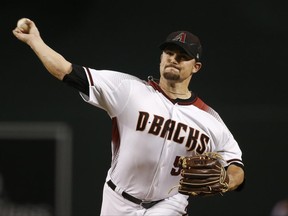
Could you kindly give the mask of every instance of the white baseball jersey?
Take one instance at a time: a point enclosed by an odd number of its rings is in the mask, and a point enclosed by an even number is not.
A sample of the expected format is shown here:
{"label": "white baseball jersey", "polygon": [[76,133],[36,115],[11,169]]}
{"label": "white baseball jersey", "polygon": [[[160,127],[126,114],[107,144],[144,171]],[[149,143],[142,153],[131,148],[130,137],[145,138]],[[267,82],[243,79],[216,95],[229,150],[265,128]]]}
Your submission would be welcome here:
{"label": "white baseball jersey", "polygon": [[97,70],[89,68],[85,68],[89,83],[89,97],[82,93],[80,93],[83,99],[87,102],[106,111],[111,118],[113,125],[113,129],[111,145],[112,149],[112,157],[111,166],[107,174],[107,180],[111,179],[116,185],[124,190],[131,195],[143,200],[157,200],[169,197],[178,193],[177,189],[170,191],[173,187],[177,186],[181,177],[179,168],[177,164],[180,156],[184,156],[211,151],[220,153],[227,162],[227,165],[234,162],[242,165],[242,153],[236,141],[217,113],[203,102],[200,98],[196,97],[193,101],[188,101],[184,100],[177,103],[169,98],[154,81],[145,81],[131,75],[120,72],[108,70]]}

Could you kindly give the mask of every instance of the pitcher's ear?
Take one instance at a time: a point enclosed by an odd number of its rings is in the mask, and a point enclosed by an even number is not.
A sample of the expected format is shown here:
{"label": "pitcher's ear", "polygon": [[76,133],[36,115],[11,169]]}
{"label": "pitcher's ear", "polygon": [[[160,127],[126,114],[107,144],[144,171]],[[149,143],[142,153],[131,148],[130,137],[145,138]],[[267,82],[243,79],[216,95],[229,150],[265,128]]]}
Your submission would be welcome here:
{"label": "pitcher's ear", "polygon": [[202,63],[200,62],[196,62],[191,72],[191,74],[196,73],[201,69],[202,65]]}

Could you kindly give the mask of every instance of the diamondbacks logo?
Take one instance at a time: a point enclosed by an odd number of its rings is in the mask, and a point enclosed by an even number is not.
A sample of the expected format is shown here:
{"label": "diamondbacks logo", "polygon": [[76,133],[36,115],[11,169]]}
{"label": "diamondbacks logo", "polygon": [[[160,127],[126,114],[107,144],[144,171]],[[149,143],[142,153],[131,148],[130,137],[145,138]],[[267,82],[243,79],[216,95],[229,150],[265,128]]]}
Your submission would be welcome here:
{"label": "diamondbacks logo", "polygon": [[186,41],[186,33],[183,32],[179,34],[172,39],[174,41],[178,41],[182,43],[185,43]]}

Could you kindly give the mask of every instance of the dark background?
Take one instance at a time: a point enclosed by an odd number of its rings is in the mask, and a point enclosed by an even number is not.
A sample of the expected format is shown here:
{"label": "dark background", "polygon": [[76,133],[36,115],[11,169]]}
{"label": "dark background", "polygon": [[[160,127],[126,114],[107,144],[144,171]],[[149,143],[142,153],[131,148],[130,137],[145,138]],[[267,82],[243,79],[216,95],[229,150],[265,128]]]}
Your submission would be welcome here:
{"label": "dark background", "polygon": [[244,191],[240,193],[235,192],[205,199],[193,198],[188,212],[192,215],[269,215],[274,203],[288,196],[287,157],[288,150],[286,141],[287,127],[287,90],[286,75],[288,31],[287,26],[287,1],[258,0],[230,1],[123,1],[95,0],[91,2],[79,1],[62,2],[42,1],[32,4],[26,1],[18,2],[3,1],[1,6],[0,57],[1,61],[0,84],[0,121],[18,122],[61,121],[70,125],[73,131],[73,216],[90,216],[99,215],[102,195],[102,188],[110,162],[110,120],[106,113],[84,102],[76,91],[64,85],[46,72],[43,66],[29,47],[15,38],[12,33],[18,19],[24,17],[28,17],[36,22],[42,36],[46,43],[74,63],[100,69],[114,69],[133,74],[145,79],[149,75],[158,76],[159,57],[160,53],[158,45],[170,32],[178,30],[189,30],[200,37],[204,51],[202,70],[194,76],[190,88],[198,94],[203,100],[217,110],[238,141],[243,153],[247,183]]}

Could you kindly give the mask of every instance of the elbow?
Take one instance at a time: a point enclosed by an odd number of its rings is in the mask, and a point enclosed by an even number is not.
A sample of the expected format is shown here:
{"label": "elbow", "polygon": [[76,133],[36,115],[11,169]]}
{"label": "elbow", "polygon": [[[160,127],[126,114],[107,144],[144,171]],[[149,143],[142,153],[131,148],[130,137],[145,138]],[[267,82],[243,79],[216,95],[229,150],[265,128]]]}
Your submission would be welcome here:
{"label": "elbow", "polygon": [[66,62],[68,63],[62,65],[62,67],[48,68],[47,69],[51,75],[52,74],[56,79],[57,77],[57,79],[62,81],[67,74],[71,73],[72,69],[72,64],[70,62]]}

